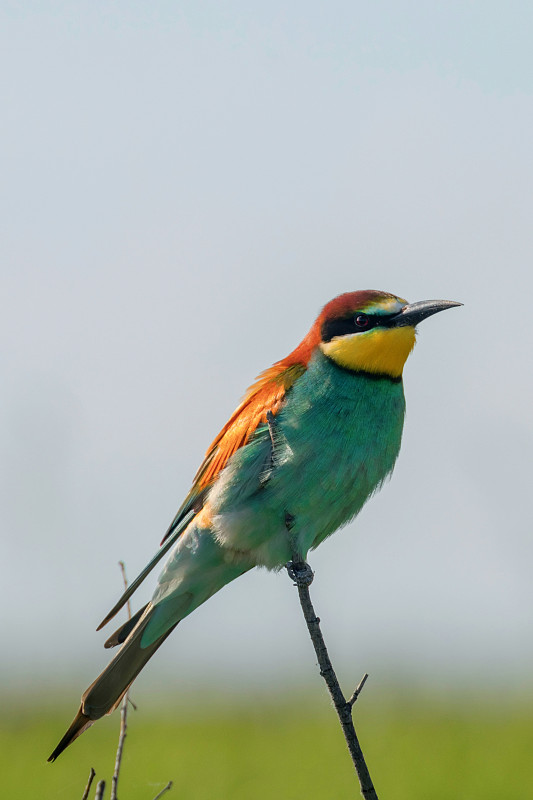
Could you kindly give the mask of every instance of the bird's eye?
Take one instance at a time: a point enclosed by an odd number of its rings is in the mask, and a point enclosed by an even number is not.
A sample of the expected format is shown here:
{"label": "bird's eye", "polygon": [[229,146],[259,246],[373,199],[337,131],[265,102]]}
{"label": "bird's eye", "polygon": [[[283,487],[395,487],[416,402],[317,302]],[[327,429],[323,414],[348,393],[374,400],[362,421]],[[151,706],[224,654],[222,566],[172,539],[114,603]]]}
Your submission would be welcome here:
{"label": "bird's eye", "polygon": [[362,330],[367,329],[370,325],[370,320],[368,316],[364,314],[359,314],[355,316],[355,324],[358,329]]}

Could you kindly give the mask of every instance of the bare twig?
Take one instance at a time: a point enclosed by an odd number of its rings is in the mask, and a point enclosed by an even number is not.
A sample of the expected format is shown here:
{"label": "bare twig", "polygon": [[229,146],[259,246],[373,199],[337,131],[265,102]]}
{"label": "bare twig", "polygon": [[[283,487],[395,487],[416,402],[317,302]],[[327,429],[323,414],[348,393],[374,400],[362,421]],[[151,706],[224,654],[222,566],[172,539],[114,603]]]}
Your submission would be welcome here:
{"label": "bare twig", "polygon": [[352,718],[352,707],[366,680],[367,676],[363,678],[349,701],[346,701],[333,668],[320,628],[320,620],[316,615],[310,598],[309,587],[313,579],[313,573],[311,569],[298,552],[294,539],[290,532],[296,518],[286,511],[285,520],[291,546],[292,561],[285,565],[289,575],[297,587],[303,613],[320,667],[320,672],[326,683],[338,716],[359,781],[362,795],[366,800],[378,800],[355,730]]}
{"label": "bare twig", "polygon": [[[124,744],[127,733],[128,692],[127,690],[123,698],[121,706],[120,715],[121,720],[119,738],[116,755],[115,765],[111,783],[111,795],[110,800],[117,800],[117,789],[120,770],[123,752]],[[123,561],[119,561],[119,564],[123,579],[125,590],[128,588],[128,583],[125,569],[125,565]],[[127,605],[128,619],[131,619],[131,606],[128,598]]]}
{"label": "bare twig", "polygon": [[96,789],[95,800],[103,800],[104,797],[104,793],[106,784],[104,780],[102,780],[98,782]]}
{"label": "bare twig", "polygon": [[349,705],[352,707],[357,700],[369,676],[366,672],[351,696],[348,701]]}
{"label": "bare twig", "polygon": [[[125,590],[129,589],[128,588],[128,582],[125,568],[125,564],[122,560],[118,562],[120,568],[124,584]],[[127,601],[127,607],[128,619],[131,619],[132,614],[131,609],[131,604],[129,598]]]}
{"label": "bare twig", "polygon": [[95,770],[91,767],[89,776],[88,781],[83,794],[81,800],[87,800],[88,798],[90,789],[95,776]]}
{"label": "bare twig", "polygon": [[110,800],[117,800],[117,789],[123,751],[125,740],[127,733],[127,716],[128,698],[127,691],[122,701],[120,713],[120,728],[119,739],[116,753],[116,757],[114,771],[111,782],[111,796]]}
{"label": "bare twig", "polygon": [[167,785],[159,792],[153,800],[159,800],[163,795],[163,794],[171,789],[173,785],[173,781],[169,781]]}

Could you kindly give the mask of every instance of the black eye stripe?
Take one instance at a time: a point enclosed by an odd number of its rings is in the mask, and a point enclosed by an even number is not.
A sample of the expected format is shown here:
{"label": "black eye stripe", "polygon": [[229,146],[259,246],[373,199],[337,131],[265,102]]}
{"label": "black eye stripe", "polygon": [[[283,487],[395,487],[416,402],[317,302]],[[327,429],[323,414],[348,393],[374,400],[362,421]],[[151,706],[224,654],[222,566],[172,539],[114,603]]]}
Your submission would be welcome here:
{"label": "black eye stripe", "polygon": [[[339,336],[367,331],[377,326],[384,327],[389,327],[393,325],[397,314],[384,316],[380,315],[365,314],[362,312],[357,312],[347,317],[328,320],[323,323],[321,330],[321,340],[326,343]],[[367,321],[366,325],[357,324],[357,320],[362,317]]]}

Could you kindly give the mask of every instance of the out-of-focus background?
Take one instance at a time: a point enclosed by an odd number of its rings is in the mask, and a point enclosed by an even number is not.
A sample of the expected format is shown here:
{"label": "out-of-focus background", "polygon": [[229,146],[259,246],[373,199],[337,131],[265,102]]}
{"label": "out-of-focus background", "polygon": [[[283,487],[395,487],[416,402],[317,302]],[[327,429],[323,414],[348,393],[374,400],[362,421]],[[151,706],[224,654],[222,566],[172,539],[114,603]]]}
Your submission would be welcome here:
{"label": "out-of-focus background", "polygon": [[[372,675],[358,710],[378,790],[389,782],[395,797],[500,797],[515,775],[514,798],[530,796],[533,687],[533,540],[530,527],[532,346],[531,276],[533,80],[532,5],[522,2],[204,2],[43,2],[0,6],[1,332],[1,685],[3,756],[15,772],[14,785],[34,777],[42,797],[76,797],[94,759],[110,770],[118,718],[100,723],[53,767],[41,765],[75,710],[80,693],[107,661],[95,626],[121,592],[120,558],[132,578],[154,552],[209,444],[258,372],[290,351],[304,335],[322,305],[341,291],[380,288],[413,300],[446,298],[466,305],[424,323],[404,376],[408,409],[402,452],[393,479],[353,523],[312,554],[313,594],[336,666],[348,692],[366,670]],[[189,798],[303,796],[289,776],[296,760],[319,796],[349,797],[354,788],[288,576],[263,572],[246,574],[182,623],[135,685],[138,747],[149,741],[160,762],[130,756],[130,798],[147,797],[171,776]],[[292,736],[304,707],[313,719]]]}

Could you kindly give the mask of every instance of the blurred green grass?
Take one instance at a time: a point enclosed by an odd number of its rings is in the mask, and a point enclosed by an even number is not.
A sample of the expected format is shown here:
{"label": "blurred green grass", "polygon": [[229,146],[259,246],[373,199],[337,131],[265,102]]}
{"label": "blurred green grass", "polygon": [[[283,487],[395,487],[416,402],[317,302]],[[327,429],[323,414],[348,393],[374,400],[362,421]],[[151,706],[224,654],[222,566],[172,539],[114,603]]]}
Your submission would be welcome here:
{"label": "blurred green grass", "polygon": [[[164,798],[255,800],[315,798],[351,798],[359,796],[351,764],[334,713],[324,695],[318,694],[286,698],[259,698],[223,707],[202,703],[199,709],[169,697],[157,712],[146,697],[138,711],[131,711],[118,793],[120,800],[152,800],[171,778],[175,786]],[[367,691],[358,702],[355,711],[356,728],[380,798],[399,800],[502,799],[525,800],[533,796],[533,705],[530,698],[503,703],[491,696],[484,701],[464,697],[449,702],[440,698],[410,696],[382,698],[377,706]],[[91,766],[95,767],[97,778],[110,780],[113,770],[120,715],[100,721],[53,764],[45,761],[76,710],[49,696],[46,706],[12,697],[1,704],[0,731],[0,782],[2,798],[80,798]]]}

